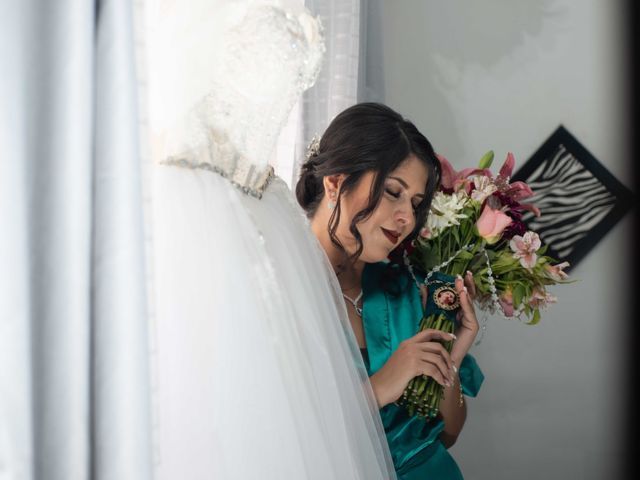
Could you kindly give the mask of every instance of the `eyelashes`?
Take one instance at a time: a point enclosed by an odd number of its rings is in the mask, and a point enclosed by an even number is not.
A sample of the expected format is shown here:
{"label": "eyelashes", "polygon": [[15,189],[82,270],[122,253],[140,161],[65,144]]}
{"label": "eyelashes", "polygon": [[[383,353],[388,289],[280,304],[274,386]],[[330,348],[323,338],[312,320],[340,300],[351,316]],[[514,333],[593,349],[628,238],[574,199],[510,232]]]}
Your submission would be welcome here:
{"label": "eyelashes", "polygon": [[[401,194],[401,192],[395,192],[389,188],[385,188],[385,192],[391,196],[395,199],[399,199]],[[412,208],[414,212],[416,212],[422,202],[421,201],[416,204],[415,205],[412,201]]]}
{"label": "eyelashes", "polygon": [[386,188],[385,191],[388,194],[397,199],[400,197],[400,192],[395,192],[390,189]]}

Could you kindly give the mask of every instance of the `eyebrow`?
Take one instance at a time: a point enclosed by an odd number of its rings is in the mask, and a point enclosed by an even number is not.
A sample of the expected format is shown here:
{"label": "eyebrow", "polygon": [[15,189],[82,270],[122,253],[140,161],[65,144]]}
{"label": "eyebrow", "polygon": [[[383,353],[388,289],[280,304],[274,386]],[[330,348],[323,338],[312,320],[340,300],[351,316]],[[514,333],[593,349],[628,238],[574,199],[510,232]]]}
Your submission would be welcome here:
{"label": "eyebrow", "polygon": [[[405,189],[409,189],[409,188],[408,184],[402,179],[403,178],[392,176],[387,177],[395,180],[399,182]],[[414,196],[418,196],[424,198],[424,194],[419,193]]]}

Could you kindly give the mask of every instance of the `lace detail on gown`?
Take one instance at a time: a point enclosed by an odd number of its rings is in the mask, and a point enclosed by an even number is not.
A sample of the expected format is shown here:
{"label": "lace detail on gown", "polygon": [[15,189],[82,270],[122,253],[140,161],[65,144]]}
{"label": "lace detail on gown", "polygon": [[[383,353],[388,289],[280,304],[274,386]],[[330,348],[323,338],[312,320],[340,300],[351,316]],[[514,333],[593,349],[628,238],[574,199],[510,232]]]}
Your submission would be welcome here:
{"label": "lace detail on gown", "polygon": [[319,72],[324,48],[319,21],[305,11],[294,14],[274,5],[259,4],[247,7],[245,14],[236,16],[241,20],[232,23],[224,34],[218,57],[210,60],[218,62],[217,68],[212,68],[206,91],[186,110],[179,122],[179,127],[163,133],[165,145],[161,163],[193,168],[203,168],[221,174],[244,192],[260,197],[273,175],[273,169],[268,164],[280,133],[292,108],[302,92],[313,84]]}

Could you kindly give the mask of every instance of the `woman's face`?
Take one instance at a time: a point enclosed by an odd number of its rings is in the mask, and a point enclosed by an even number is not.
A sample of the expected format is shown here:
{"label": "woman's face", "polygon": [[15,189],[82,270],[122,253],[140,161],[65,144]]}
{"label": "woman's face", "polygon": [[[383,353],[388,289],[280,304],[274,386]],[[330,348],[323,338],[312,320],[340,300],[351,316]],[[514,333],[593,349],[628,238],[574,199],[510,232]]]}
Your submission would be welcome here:
{"label": "woman's face", "polygon": [[[424,198],[428,174],[426,166],[415,155],[411,155],[385,179],[383,193],[378,205],[369,217],[356,226],[362,238],[363,250],[358,260],[368,263],[381,261],[388,257],[389,253],[415,229],[415,209]],[[357,243],[349,229],[352,220],[357,213],[367,206],[375,172],[367,172],[353,191],[341,197],[341,218],[336,234],[349,254],[355,253]]]}

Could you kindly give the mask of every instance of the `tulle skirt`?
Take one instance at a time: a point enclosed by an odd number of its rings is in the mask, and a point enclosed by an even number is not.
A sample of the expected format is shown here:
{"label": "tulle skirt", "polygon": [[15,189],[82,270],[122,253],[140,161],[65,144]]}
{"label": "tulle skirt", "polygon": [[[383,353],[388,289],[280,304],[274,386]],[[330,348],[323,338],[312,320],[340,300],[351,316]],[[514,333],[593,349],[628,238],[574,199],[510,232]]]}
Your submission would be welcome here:
{"label": "tulle skirt", "polygon": [[348,322],[340,291],[328,261],[285,183],[277,178],[270,184],[261,200],[242,193],[220,175],[204,170],[159,165],[154,171],[153,218],[153,258],[155,311],[152,327],[153,340],[155,475],[157,479],[365,479],[370,480],[395,478],[378,413],[364,366]]}

